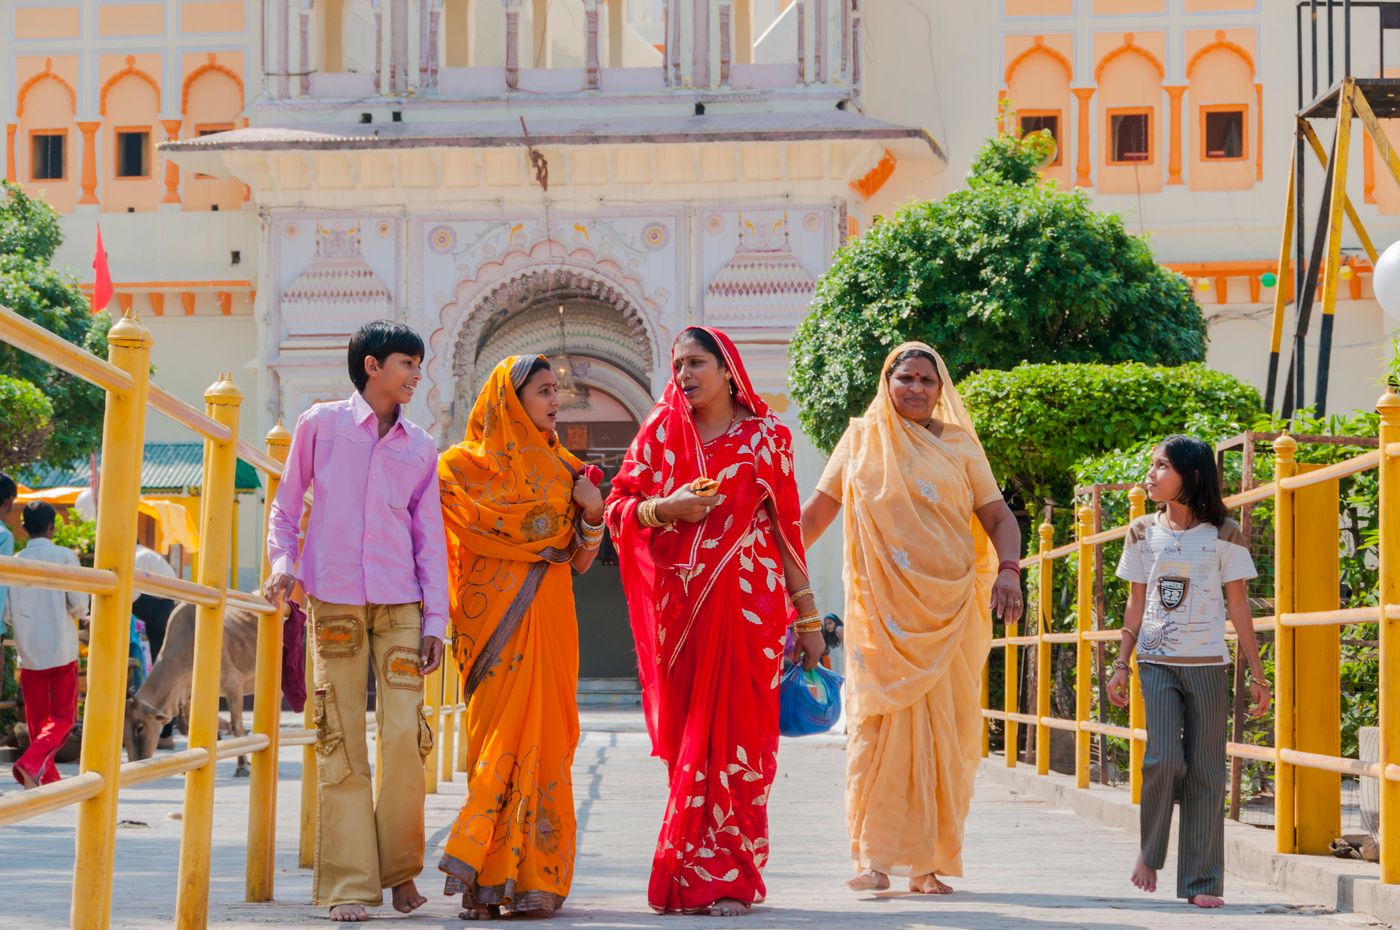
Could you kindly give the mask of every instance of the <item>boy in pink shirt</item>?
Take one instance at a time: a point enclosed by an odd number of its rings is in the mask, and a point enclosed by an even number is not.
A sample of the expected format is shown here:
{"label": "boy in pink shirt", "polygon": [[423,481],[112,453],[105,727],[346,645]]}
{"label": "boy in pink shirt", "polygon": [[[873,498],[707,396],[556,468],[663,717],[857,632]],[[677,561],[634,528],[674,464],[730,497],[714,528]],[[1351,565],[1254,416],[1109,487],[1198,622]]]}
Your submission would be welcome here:
{"label": "boy in pink shirt", "polygon": [[[317,835],[313,897],[337,921],[366,921],[366,907],[382,904],[382,888],[391,888],[393,908],[405,914],[426,903],[413,881],[424,865],[424,761],[433,736],[423,713],[422,678],[441,663],[448,608],[445,541],[438,488],[436,443],[401,413],[421,380],[422,339],[404,324],[382,321],[361,326],[349,342],[349,373],[356,390],[347,400],[316,405],[299,417],[270,519],[267,545],[271,571],[264,593],[284,602],[297,580],[306,592],[313,635],[314,708],[318,735]],[[364,729],[369,665],[376,675],[376,715],[383,770],[377,799],[374,794]],[[298,528],[307,489],[312,489],[312,510],[298,557]]]}

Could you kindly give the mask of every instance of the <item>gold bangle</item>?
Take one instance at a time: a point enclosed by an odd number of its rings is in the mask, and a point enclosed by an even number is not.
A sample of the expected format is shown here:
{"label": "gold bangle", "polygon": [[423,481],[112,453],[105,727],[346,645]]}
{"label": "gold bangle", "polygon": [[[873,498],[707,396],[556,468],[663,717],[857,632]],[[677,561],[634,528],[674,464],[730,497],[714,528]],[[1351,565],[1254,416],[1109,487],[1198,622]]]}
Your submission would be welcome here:
{"label": "gold bangle", "polygon": [[638,519],[642,526],[649,528],[657,528],[662,524],[655,518],[654,513],[656,502],[656,498],[648,498],[639,505],[637,513]]}
{"label": "gold bangle", "polygon": [[811,587],[809,586],[804,586],[790,593],[790,600],[795,604],[798,599],[804,596],[812,596],[813,592]]}
{"label": "gold bangle", "polygon": [[821,620],[811,623],[798,622],[794,624],[794,628],[795,632],[799,633],[820,632],[822,628]]}

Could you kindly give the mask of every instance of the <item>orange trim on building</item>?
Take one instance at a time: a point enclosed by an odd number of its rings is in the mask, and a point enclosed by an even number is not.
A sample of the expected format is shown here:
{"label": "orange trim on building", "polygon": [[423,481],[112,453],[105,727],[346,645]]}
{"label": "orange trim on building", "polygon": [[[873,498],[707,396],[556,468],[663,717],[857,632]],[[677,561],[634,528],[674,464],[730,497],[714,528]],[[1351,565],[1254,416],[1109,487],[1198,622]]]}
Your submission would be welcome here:
{"label": "orange trim on building", "polygon": [[1263,112],[1263,84],[1257,81],[1255,85],[1256,95],[1256,143],[1255,147],[1256,157],[1256,180],[1260,181],[1264,180],[1263,147],[1264,119]]}
{"label": "orange trim on building", "polygon": [[43,80],[51,79],[59,83],[67,92],[74,112],[76,112],[76,91],[70,83],[52,70],[53,58],[46,58],[44,70],[30,77],[21,87],[17,96],[17,104],[16,119],[22,119],[24,114],[24,108],[27,96],[31,89]]}
{"label": "orange trim on building", "polygon": [[[44,181],[65,182],[70,180],[68,137],[70,132],[66,129],[34,129],[29,131],[29,179],[31,183]],[[40,179],[34,176],[35,166],[33,157],[35,137],[44,137],[47,136],[55,136],[64,138],[62,173],[60,177]]]}
{"label": "orange trim on building", "polygon": [[188,113],[190,89],[195,80],[204,74],[212,71],[222,73],[233,80],[238,88],[240,99],[244,97],[245,92],[243,80],[239,74],[230,68],[216,62],[215,53],[209,53],[205,64],[192,71],[185,79],[182,85],[181,98],[181,113]]}
{"label": "orange trim on building", "polygon": [[82,195],[78,204],[95,204],[99,203],[95,193],[97,182],[96,159],[96,134],[102,123],[94,121],[81,121],[76,124],[83,135],[83,147],[81,167],[81,182]]}
{"label": "orange trim on building", "polygon": [[[1244,104],[1217,104],[1199,106],[1199,159],[1204,162],[1237,162],[1249,160],[1248,131],[1248,107]],[[1207,149],[1206,130],[1207,116],[1213,113],[1236,113],[1240,114],[1241,136],[1241,155],[1232,157],[1210,155]]]}
{"label": "orange trim on building", "polygon": [[867,201],[876,194],[890,178],[894,172],[897,162],[892,152],[886,147],[879,162],[862,177],[850,183],[850,188]]}
{"label": "orange trim on building", "polygon": [[1168,93],[1170,106],[1169,117],[1169,129],[1168,176],[1167,185],[1184,185],[1182,173],[1182,98],[1188,87],[1184,85],[1164,85],[1162,89]]}
{"label": "orange trim on building", "polygon": [[1063,67],[1069,81],[1073,81],[1073,66],[1069,59],[1059,51],[1046,45],[1044,35],[1034,35],[1032,46],[1019,54],[1009,63],[1004,73],[1004,83],[1010,84],[1015,71],[1023,62],[1037,54],[1043,54],[1053,59]]}
{"label": "orange trim on building", "polygon": [[[1118,107],[1110,108],[1105,111],[1104,138],[1105,144],[1104,163],[1111,166],[1150,166],[1156,164],[1155,127],[1154,123],[1155,107]],[[1142,159],[1115,160],[1113,156],[1114,143],[1112,129],[1112,121],[1115,116],[1140,116],[1147,116],[1146,142],[1148,146],[1147,157]]]}
{"label": "orange trim on building", "polygon": [[1091,162],[1089,109],[1090,101],[1096,88],[1092,87],[1071,88],[1078,101],[1078,118],[1077,155],[1075,187],[1092,187],[1090,169]]}
{"label": "orange trim on building", "polygon": [[1135,37],[1133,33],[1127,33],[1124,37],[1124,44],[1106,54],[1096,67],[1094,73],[1095,83],[1101,83],[1103,70],[1114,60],[1123,55],[1131,53],[1139,54],[1149,61],[1158,73],[1159,80],[1165,77],[1165,69],[1163,63],[1153,53],[1142,47],[1135,44]]}
{"label": "orange trim on building", "polygon": [[18,128],[16,124],[11,123],[6,125],[6,181],[12,184],[17,183],[17,156],[15,144]]}
{"label": "orange trim on building", "polygon": [[1233,52],[1242,58],[1249,67],[1251,74],[1256,74],[1256,68],[1253,56],[1244,48],[1236,43],[1226,40],[1224,30],[1217,30],[1215,34],[1215,41],[1197,50],[1188,61],[1185,72],[1189,82],[1192,72],[1199,61],[1208,54],[1214,51],[1223,49]]}
{"label": "orange trim on building", "polygon": [[99,115],[105,116],[107,112],[107,96],[113,86],[121,80],[129,76],[145,81],[155,93],[157,98],[157,110],[161,105],[161,93],[159,84],[151,75],[135,66],[135,56],[127,55],[125,61],[126,67],[112,75],[102,86],[99,96]]}

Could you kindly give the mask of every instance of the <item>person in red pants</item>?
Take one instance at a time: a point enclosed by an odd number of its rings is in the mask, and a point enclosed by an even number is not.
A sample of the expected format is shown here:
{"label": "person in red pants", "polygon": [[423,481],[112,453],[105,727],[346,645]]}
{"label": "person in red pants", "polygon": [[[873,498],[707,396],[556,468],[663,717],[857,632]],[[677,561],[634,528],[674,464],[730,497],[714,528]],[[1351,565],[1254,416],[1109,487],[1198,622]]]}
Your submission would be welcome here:
{"label": "person in red pants", "polygon": [[[9,617],[19,655],[20,682],[31,745],[13,766],[13,775],[27,789],[59,780],[60,776],[53,760],[77,720],[78,630],[76,620],[87,617],[90,601],[88,595],[46,588],[12,587],[9,594]],[[56,516],[52,505],[34,501],[25,507],[21,520],[30,540],[16,558],[77,567],[80,561],[72,550],[57,546],[52,541]]]}

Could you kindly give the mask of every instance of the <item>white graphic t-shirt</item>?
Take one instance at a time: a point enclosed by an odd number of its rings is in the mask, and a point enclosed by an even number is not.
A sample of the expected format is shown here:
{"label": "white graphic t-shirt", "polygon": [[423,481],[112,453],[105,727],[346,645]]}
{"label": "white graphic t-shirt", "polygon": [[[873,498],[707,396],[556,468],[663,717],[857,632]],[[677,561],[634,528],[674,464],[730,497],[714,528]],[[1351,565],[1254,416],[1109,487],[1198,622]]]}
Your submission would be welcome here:
{"label": "white graphic t-shirt", "polygon": [[1142,517],[1130,524],[1116,575],[1122,579],[1147,585],[1147,597],[1136,651],[1140,662],[1191,664],[1229,664],[1229,654],[1225,642],[1226,610],[1223,585],[1232,581],[1251,579],[1258,575],[1240,526],[1228,518],[1219,527],[1202,523],[1182,532],[1168,528],[1164,516],[1158,513]]}

